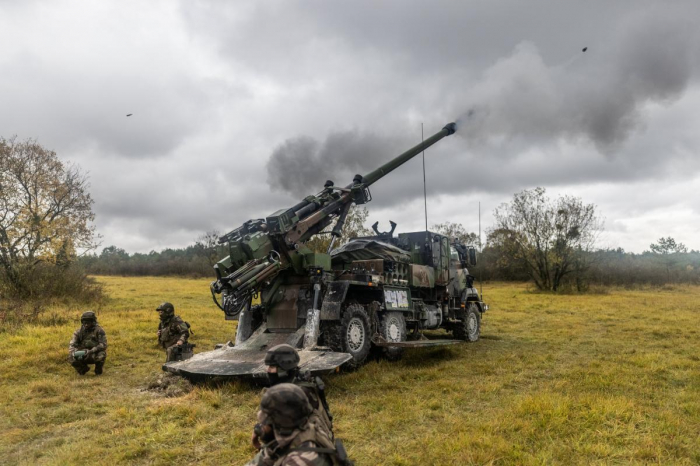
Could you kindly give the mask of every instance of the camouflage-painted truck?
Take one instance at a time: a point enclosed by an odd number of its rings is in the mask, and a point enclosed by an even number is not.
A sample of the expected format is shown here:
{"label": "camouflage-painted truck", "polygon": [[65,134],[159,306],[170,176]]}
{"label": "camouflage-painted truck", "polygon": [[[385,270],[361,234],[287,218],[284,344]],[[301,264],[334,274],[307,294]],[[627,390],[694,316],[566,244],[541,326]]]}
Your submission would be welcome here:
{"label": "camouflage-painted truck", "polygon": [[[426,231],[393,235],[396,223],[388,233],[380,233],[374,224],[375,236],[355,239],[334,250],[335,240],[340,237],[351,204],[361,205],[371,201],[369,186],[443,138],[455,132],[455,123],[450,123],[439,132],[365,176],[356,175],[350,184],[342,188],[327,180],[321,192],[307,197],[290,208],[282,209],[265,218],[250,220],[219,239],[227,255],[214,266],[217,278],[211,285],[212,298],[228,319],[238,321],[235,343],[218,345],[216,350],[198,354],[189,360],[165,364],[162,369],[192,378],[207,376],[261,376],[265,374],[264,357],[266,349],[285,342],[299,349],[302,369],[317,373],[330,371],[343,364],[356,367],[364,362],[373,348],[395,358],[404,347],[431,346],[479,339],[481,316],[488,308],[481,300],[467,269],[476,262],[476,249],[452,241],[446,236]],[[313,252],[305,243],[334,222],[331,243],[326,253]],[[441,328],[452,332],[454,339],[427,339],[422,331]]]}

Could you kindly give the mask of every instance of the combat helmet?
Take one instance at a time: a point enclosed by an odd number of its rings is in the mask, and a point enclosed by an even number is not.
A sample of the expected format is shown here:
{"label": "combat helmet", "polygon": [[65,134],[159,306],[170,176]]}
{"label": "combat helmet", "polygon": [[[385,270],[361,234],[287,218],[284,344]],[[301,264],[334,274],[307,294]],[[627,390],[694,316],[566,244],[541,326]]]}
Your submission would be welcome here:
{"label": "combat helmet", "polygon": [[266,354],[264,362],[268,366],[274,366],[286,372],[290,371],[297,368],[300,361],[300,358],[297,350],[290,345],[286,344],[280,344],[269,349]]}
{"label": "combat helmet", "polygon": [[163,311],[163,316],[164,318],[168,318],[174,315],[174,307],[171,303],[167,302],[162,302],[156,309],[156,311]]}
{"label": "combat helmet", "polygon": [[299,387],[290,383],[283,383],[274,386],[266,390],[261,400],[260,406],[260,410],[268,423],[282,433],[290,432],[296,428],[304,425],[312,412],[312,408],[304,391]]}
{"label": "combat helmet", "polygon": [[90,323],[95,324],[97,320],[95,312],[91,311],[85,311],[81,316],[81,324],[86,324]]}

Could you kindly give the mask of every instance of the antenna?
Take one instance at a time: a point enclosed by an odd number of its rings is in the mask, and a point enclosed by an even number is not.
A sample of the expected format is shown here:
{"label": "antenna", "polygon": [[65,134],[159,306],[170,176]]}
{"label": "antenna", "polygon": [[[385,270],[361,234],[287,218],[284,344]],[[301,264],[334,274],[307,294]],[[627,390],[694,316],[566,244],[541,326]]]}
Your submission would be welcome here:
{"label": "antenna", "polygon": [[483,260],[481,234],[481,215],[480,200],[478,206],[478,214],[479,218],[478,222],[479,226],[479,253],[482,258],[481,262],[481,266],[479,270],[480,299],[483,301],[483,278],[482,280],[483,272],[483,265],[484,267]]}
{"label": "antenna", "polygon": [[[427,192],[426,183],[425,160],[425,150],[423,150],[422,156],[423,170],[424,192],[424,196],[425,218],[425,224],[426,238],[427,236],[428,228],[427,205]],[[423,123],[421,123],[421,141],[423,142],[424,138],[423,131]]]}

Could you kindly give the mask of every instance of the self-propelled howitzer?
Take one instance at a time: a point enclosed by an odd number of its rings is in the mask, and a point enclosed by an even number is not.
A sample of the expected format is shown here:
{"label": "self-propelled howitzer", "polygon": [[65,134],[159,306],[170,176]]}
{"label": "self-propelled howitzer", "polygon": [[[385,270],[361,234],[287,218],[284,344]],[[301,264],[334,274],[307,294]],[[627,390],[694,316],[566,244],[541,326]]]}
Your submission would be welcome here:
{"label": "self-propelled howitzer", "polygon": [[[466,267],[475,257],[474,251],[456,243],[451,249],[448,238],[428,232],[402,234],[397,238],[377,232],[378,236],[361,239],[371,245],[359,253],[345,251],[336,257],[337,249],[331,254],[335,240],[340,236],[351,205],[369,203],[371,185],[443,138],[455,132],[455,123],[450,123],[436,134],[364,176],[358,175],[346,187],[338,187],[328,180],[320,192],[305,198],[290,208],[280,210],[264,218],[250,220],[218,239],[228,255],[214,266],[217,278],[210,286],[213,300],[224,312],[227,320],[238,320],[235,342],[221,345],[214,351],[199,354],[186,361],[166,364],[163,369],[190,377],[207,376],[260,376],[265,374],[264,357],[266,349],[285,342],[299,349],[302,369],[318,372],[329,371],[347,362],[356,366],[362,364],[372,346],[382,348],[391,356],[403,347],[454,343],[455,340],[426,340],[421,337],[423,329],[442,328],[453,331],[460,341],[477,339],[481,313],[486,309],[472,285]],[[314,252],[305,243],[334,222],[331,243],[326,252]],[[355,250],[364,245],[350,243]]]}
{"label": "self-propelled howitzer", "polygon": [[[283,270],[292,269],[295,275],[315,274],[331,270],[330,251],[340,235],[351,204],[365,204],[371,200],[369,186],[443,138],[456,132],[455,123],[449,123],[439,132],[373,171],[364,176],[356,175],[351,183],[344,188],[335,187],[332,181],[326,181],[323,190],[317,194],[309,196],[290,208],[280,210],[263,219],[249,220],[240,227],[221,237],[218,243],[229,244],[229,255],[214,266],[218,278],[211,286],[212,295],[217,305],[230,317],[236,317],[250,300],[253,294],[258,293],[264,284],[274,280]],[[325,254],[311,251],[304,243],[327,227],[335,218],[337,221],[331,233],[332,237],[329,249]],[[222,304],[217,301],[216,294],[222,294]],[[313,304],[318,305],[318,295]]]}

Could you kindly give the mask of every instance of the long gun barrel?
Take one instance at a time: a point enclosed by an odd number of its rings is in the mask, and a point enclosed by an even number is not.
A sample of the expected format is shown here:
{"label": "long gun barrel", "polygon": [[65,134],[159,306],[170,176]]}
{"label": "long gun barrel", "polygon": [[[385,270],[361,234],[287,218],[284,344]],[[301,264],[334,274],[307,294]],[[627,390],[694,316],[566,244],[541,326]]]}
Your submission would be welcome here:
{"label": "long gun barrel", "polygon": [[[309,203],[295,212],[297,221],[286,235],[286,242],[291,245],[300,242],[304,242],[324,228],[332,219],[332,215],[340,215],[340,219],[344,224],[343,207],[352,202],[359,205],[371,201],[371,196],[368,187],[372,184],[446,136],[453,134],[456,129],[456,123],[449,123],[440,131],[419,144],[401,154],[370,173],[364,177],[358,174],[354,178],[353,182],[344,189],[345,193],[339,197],[332,199],[327,197],[323,199],[317,198],[313,200],[307,198]],[[333,186],[327,182],[326,188],[321,195],[328,195]]]}
{"label": "long gun barrel", "polygon": [[426,149],[445,137],[452,134],[456,131],[456,123],[448,123],[441,131],[437,133],[383,165],[377,169],[362,177],[362,182],[367,186],[372,184]]}

